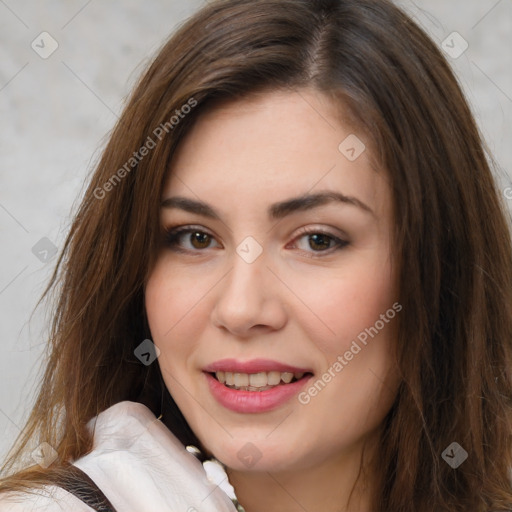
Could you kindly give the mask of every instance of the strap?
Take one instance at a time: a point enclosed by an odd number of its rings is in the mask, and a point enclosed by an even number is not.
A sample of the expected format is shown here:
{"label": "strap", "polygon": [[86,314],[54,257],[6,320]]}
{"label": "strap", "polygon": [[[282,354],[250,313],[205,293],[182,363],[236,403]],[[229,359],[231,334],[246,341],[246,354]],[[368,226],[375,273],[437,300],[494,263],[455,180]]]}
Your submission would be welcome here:
{"label": "strap", "polygon": [[91,478],[84,472],[74,465],[70,465],[66,469],[67,474],[65,478],[60,479],[53,483],[74,495],[93,509],[98,512],[116,512],[116,510],[101,490]]}

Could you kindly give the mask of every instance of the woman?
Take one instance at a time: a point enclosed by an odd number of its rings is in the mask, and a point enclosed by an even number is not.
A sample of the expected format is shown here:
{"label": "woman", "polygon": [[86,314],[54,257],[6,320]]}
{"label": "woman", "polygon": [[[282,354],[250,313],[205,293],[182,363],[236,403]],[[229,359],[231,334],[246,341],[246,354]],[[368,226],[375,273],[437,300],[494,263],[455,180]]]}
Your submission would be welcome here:
{"label": "woman", "polygon": [[[74,222],[53,280],[60,297],[54,319],[50,356],[41,391],[23,435],[4,469],[3,492],[0,510],[202,510],[289,511],[304,510],[378,512],[512,511],[511,448],[512,350],[512,247],[507,223],[473,118],[453,75],[438,49],[414,23],[391,3],[381,0],[226,0],[212,3],[192,17],[165,45],[139,83],[111,137]],[[239,503],[208,479],[198,460],[215,459],[222,463]],[[24,463],[23,454],[30,454],[39,464]],[[185,447],[198,447],[197,460]]]}

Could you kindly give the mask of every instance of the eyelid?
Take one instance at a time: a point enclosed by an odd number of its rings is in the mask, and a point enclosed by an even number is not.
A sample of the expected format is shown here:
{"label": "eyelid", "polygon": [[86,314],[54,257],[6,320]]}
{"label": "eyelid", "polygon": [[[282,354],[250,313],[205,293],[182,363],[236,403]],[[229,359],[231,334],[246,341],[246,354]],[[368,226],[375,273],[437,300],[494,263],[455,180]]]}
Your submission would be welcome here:
{"label": "eyelid", "polygon": [[311,225],[299,228],[299,230],[294,236],[292,243],[306,235],[315,234],[321,234],[330,237],[334,241],[335,245],[326,250],[320,251],[301,251],[304,253],[310,258],[319,258],[326,257],[346,247],[350,243],[345,234],[338,236],[331,231],[323,227],[312,226]]}
{"label": "eyelid", "polygon": [[181,224],[173,226],[167,226],[163,228],[164,233],[169,234],[179,234],[183,232],[194,231],[202,232],[211,236],[214,237],[216,236],[213,233],[202,225],[186,224]]}
{"label": "eyelid", "polygon": [[[294,234],[294,239],[302,235],[307,234],[312,234],[319,233],[323,234],[342,240],[346,238],[348,239],[348,235],[343,232],[337,228],[331,227],[326,227],[322,225],[308,225],[297,229],[299,230]],[[333,232],[335,230],[337,234]]]}
{"label": "eyelid", "polygon": [[[335,244],[334,246],[322,251],[301,251],[311,258],[320,258],[331,254],[347,246],[350,242],[345,239],[347,235],[341,234],[339,237],[327,228],[311,225],[299,228],[295,233],[290,243],[294,244],[299,239],[307,235],[320,234],[330,237]],[[195,231],[206,234],[219,244],[218,240],[214,234],[206,228],[200,225],[178,225],[176,226],[168,226],[163,229],[165,238],[169,246],[172,246],[172,250],[179,252],[195,255],[200,255],[208,249],[212,249],[212,247],[193,250],[189,249],[185,249],[178,244],[173,242],[182,234],[188,234]],[[169,241],[172,237],[172,243]]]}
{"label": "eyelid", "polygon": [[179,244],[175,243],[170,244],[170,239],[172,238],[174,243],[174,240],[183,234],[190,233],[195,231],[200,232],[206,234],[222,246],[218,241],[215,235],[207,229],[200,225],[177,225],[175,226],[167,226],[163,228],[163,234],[164,240],[168,245],[172,245],[172,250],[179,252],[196,255],[200,255],[200,253],[205,251],[205,249],[201,250],[194,250],[186,249],[182,248]]}

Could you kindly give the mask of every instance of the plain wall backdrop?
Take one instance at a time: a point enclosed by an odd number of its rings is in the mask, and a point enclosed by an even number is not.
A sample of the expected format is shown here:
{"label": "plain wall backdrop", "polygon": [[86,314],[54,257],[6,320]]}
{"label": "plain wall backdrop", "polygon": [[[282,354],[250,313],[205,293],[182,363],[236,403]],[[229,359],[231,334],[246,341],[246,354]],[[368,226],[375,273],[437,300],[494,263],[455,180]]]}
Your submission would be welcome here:
{"label": "plain wall backdrop", "polygon": [[[0,0],[0,349],[0,460],[4,456],[23,425],[34,399],[45,345],[45,329],[49,321],[44,315],[44,308],[31,315],[53,269],[71,220],[70,215],[83,191],[83,187],[122,108],[124,99],[145,66],[174,28],[207,0],[124,0]],[[512,0],[400,0],[400,4],[424,27],[446,54],[462,85],[490,151],[498,165],[496,176],[507,207],[512,208],[512,138]]]}

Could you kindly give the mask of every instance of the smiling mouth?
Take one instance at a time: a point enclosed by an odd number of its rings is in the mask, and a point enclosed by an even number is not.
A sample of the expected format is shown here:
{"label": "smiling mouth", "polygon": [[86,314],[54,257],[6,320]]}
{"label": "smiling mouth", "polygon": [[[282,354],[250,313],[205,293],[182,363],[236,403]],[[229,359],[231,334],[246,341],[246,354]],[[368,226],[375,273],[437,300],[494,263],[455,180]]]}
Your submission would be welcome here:
{"label": "smiling mouth", "polygon": [[252,373],[253,374],[243,373],[218,371],[208,373],[219,382],[228,388],[235,390],[261,392],[281,386],[285,386],[312,376],[312,372],[282,372],[276,371]]}

